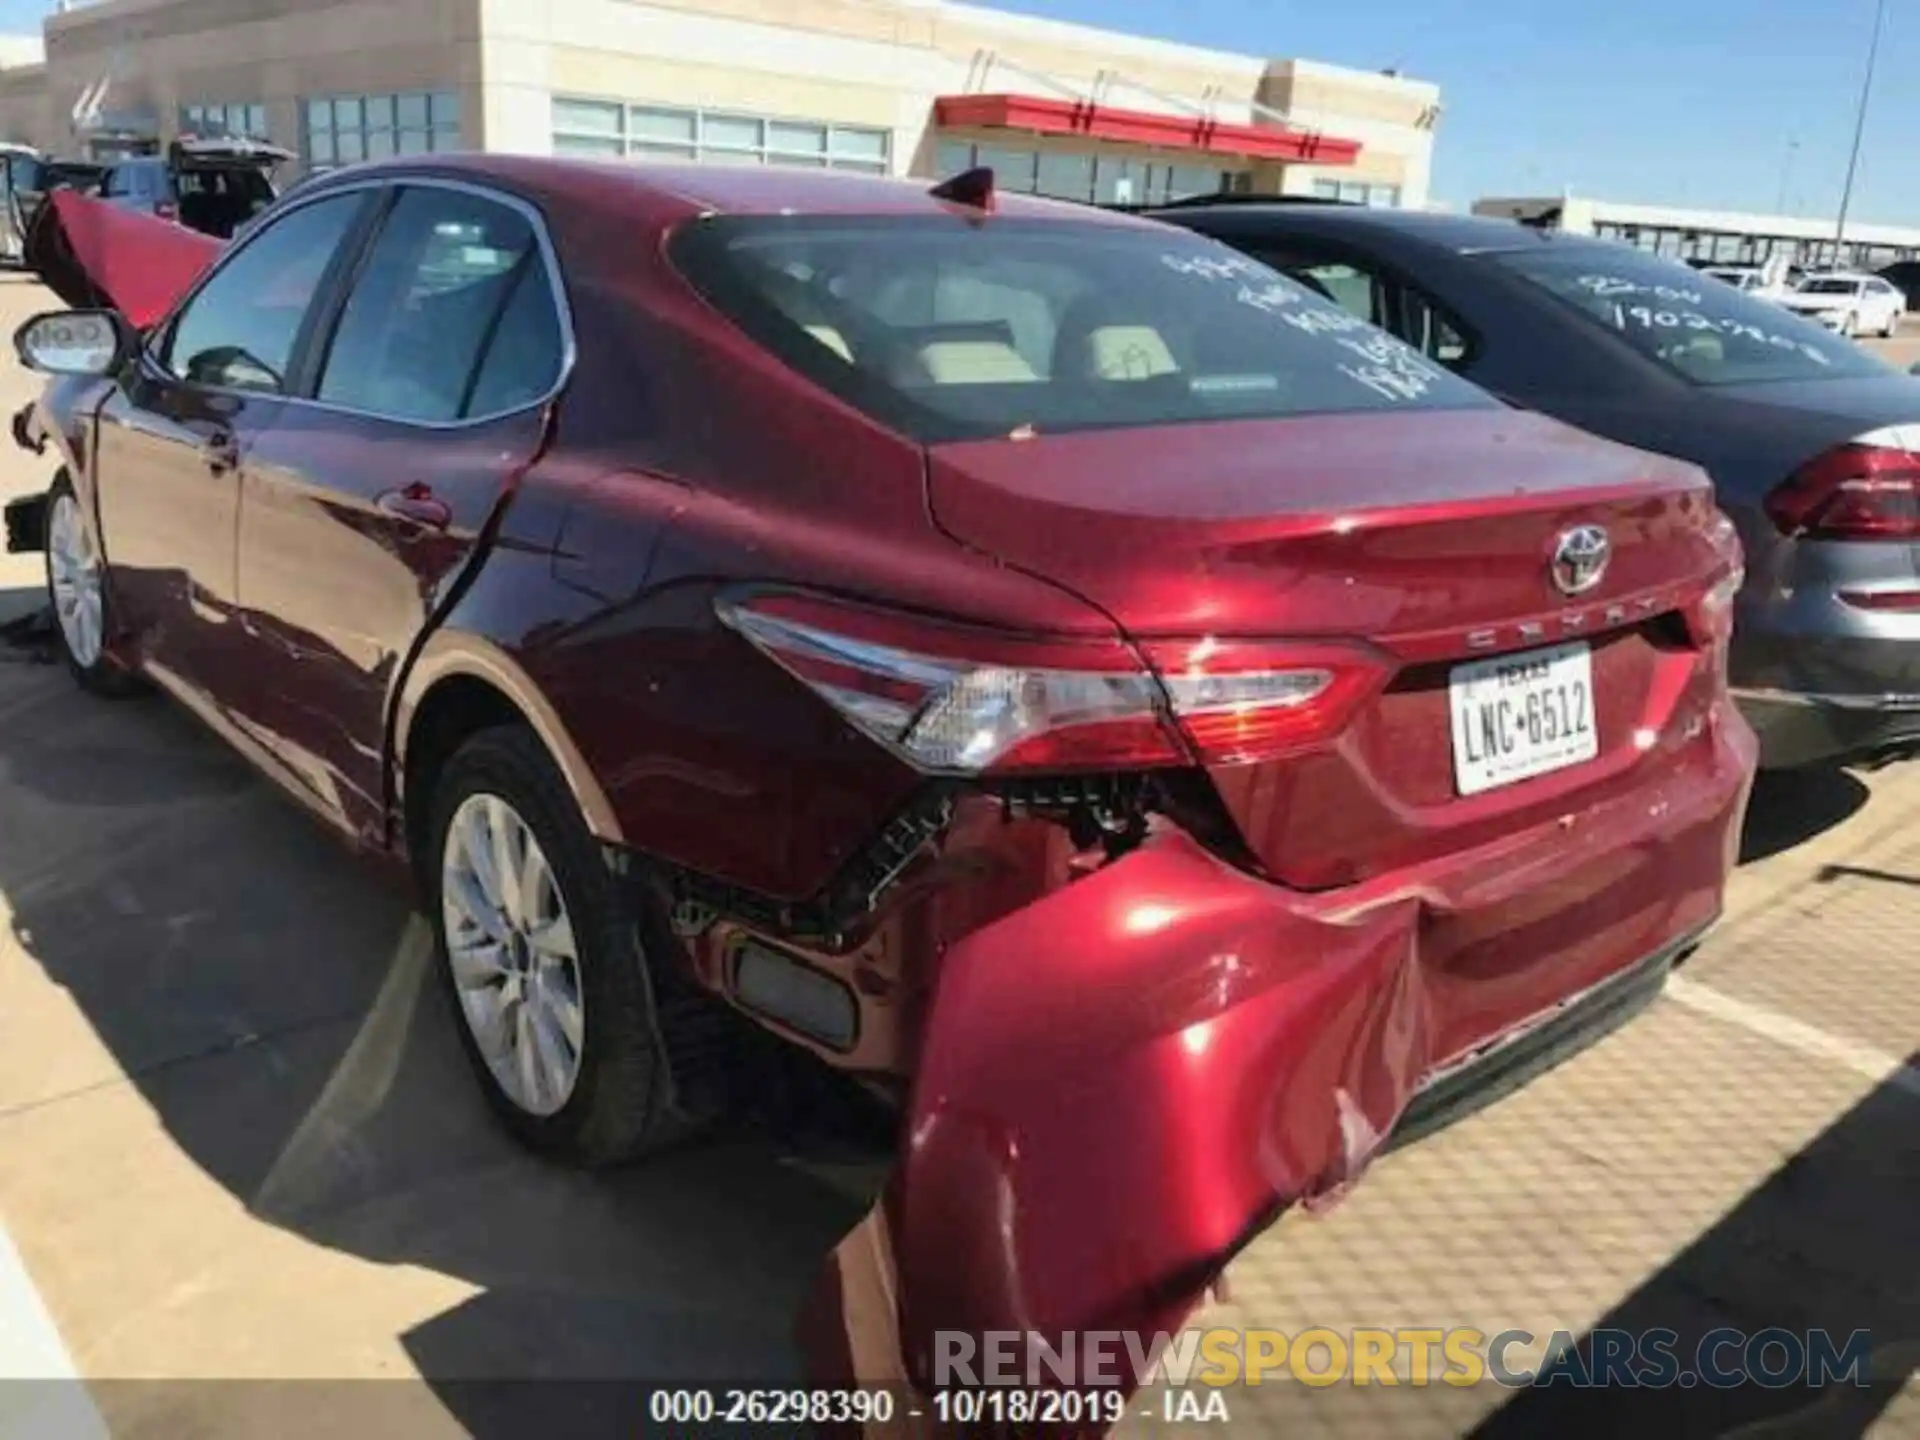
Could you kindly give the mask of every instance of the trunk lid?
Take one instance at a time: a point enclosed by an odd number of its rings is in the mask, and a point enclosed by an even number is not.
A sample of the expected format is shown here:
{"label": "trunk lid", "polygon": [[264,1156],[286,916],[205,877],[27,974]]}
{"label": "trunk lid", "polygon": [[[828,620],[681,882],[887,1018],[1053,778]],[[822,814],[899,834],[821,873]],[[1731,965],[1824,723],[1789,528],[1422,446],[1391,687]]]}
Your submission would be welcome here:
{"label": "trunk lid", "polygon": [[[1357,641],[1379,655],[1386,676],[1340,734],[1284,760],[1210,766],[1215,783],[1253,853],[1272,875],[1307,889],[1343,884],[1495,835],[1518,817],[1636,783],[1659,758],[1643,736],[1664,726],[1701,666],[1682,616],[1730,562],[1729,544],[1704,474],[1693,466],[1589,437],[1541,415],[1475,410],[1120,429],[934,447],[929,460],[932,513],[955,539],[1073,590],[1105,610],[1142,649],[1165,656],[1169,640]],[[1577,681],[1586,685],[1588,750],[1537,775],[1488,782],[1487,733],[1475,734],[1502,687]],[[1551,578],[1557,546],[1585,526],[1603,531],[1610,553],[1597,583],[1570,597]],[[1456,673],[1461,665],[1563,645],[1571,670],[1544,676]],[[1564,688],[1550,706],[1584,698]]]}

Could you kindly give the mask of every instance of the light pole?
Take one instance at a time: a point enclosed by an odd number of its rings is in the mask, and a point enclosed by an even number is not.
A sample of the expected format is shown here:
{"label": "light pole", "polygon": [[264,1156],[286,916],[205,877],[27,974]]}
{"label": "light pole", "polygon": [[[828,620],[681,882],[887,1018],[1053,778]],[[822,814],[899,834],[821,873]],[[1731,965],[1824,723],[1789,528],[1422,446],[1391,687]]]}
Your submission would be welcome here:
{"label": "light pole", "polygon": [[1876,0],[1875,18],[1857,112],[1856,123],[1836,228],[1836,264],[1841,263],[1841,252],[1844,242],[1844,231],[1859,157],[1886,7],[1886,0]]}

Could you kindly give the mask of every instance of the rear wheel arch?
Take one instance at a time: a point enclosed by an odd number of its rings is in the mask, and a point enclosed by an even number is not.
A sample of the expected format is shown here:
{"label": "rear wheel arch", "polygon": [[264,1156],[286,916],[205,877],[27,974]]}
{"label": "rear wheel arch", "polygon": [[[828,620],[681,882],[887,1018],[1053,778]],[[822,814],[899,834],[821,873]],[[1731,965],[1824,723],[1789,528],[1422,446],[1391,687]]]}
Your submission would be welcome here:
{"label": "rear wheel arch", "polygon": [[624,838],[606,794],[552,706],[513,658],[491,642],[464,633],[442,632],[432,638],[408,670],[395,706],[388,749],[389,784],[399,841],[407,853],[416,856],[431,814],[436,781],[442,767],[467,739],[485,729],[512,723],[526,728],[541,742],[559,771],[595,838],[618,844]]}

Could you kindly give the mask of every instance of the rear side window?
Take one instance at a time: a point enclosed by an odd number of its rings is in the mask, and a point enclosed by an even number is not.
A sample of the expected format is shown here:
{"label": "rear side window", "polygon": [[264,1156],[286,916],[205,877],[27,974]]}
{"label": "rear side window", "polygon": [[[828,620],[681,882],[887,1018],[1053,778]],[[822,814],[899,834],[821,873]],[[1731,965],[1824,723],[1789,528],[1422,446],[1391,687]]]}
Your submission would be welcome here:
{"label": "rear side window", "polygon": [[533,262],[522,266],[479,371],[465,409],[469,416],[497,415],[537,402],[553,388],[561,368],[564,343],[555,299],[544,266]]}
{"label": "rear side window", "polygon": [[1347,310],[1374,325],[1386,327],[1385,305],[1381,286],[1374,276],[1349,264],[1337,262],[1319,262],[1293,266],[1277,267]]}
{"label": "rear side window", "polygon": [[1715,385],[1882,374],[1892,369],[1860,347],[1763,300],[1627,246],[1552,245],[1492,255],[1492,260],[1575,308],[1595,325],[1615,332],[1640,353],[1694,384]]}
{"label": "rear side window", "polygon": [[442,423],[499,412],[540,399],[558,379],[561,351],[556,301],[532,221],[508,204],[460,191],[422,187],[404,189],[394,204],[342,311],[320,380],[317,399],[404,421]]}
{"label": "rear side window", "polygon": [[803,216],[712,218],[688,225],[674,240],[675,259],[689,278],[753,337],[810,378],[901,431],[926,442],[1118,427],[1375,410],[1492,407],[1498,402],[1338,305],[1251,258],[1187,231],[1062,220]]}

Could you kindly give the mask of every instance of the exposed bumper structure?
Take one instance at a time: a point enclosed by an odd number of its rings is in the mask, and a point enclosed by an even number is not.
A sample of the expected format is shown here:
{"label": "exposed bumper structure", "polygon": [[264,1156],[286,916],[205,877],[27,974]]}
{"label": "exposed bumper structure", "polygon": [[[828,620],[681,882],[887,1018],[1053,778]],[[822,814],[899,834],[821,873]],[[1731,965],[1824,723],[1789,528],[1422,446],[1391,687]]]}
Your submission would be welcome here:
{"label": "exposed bumper structure", "polygon": [[1228,867],[1179,831],[1167,831],[1103,870],[966,938],[944,958],[929,1015],[901,1161],[881,1204],[838,1250],[811,1312],[808,1341],[822,1374],[934,1385],[940,1333],[1152,1332],[1180,1325],[1232,1256],[1289,1205],[1336,1197],[1403,1126],[1431,1128],[1500,1077],[1528,1074],[1602,1031],[1718,913],[1750,787],[1755,740],[1723,701],[1667,783],[1382,882],[1322,895],[1291,893]]}

